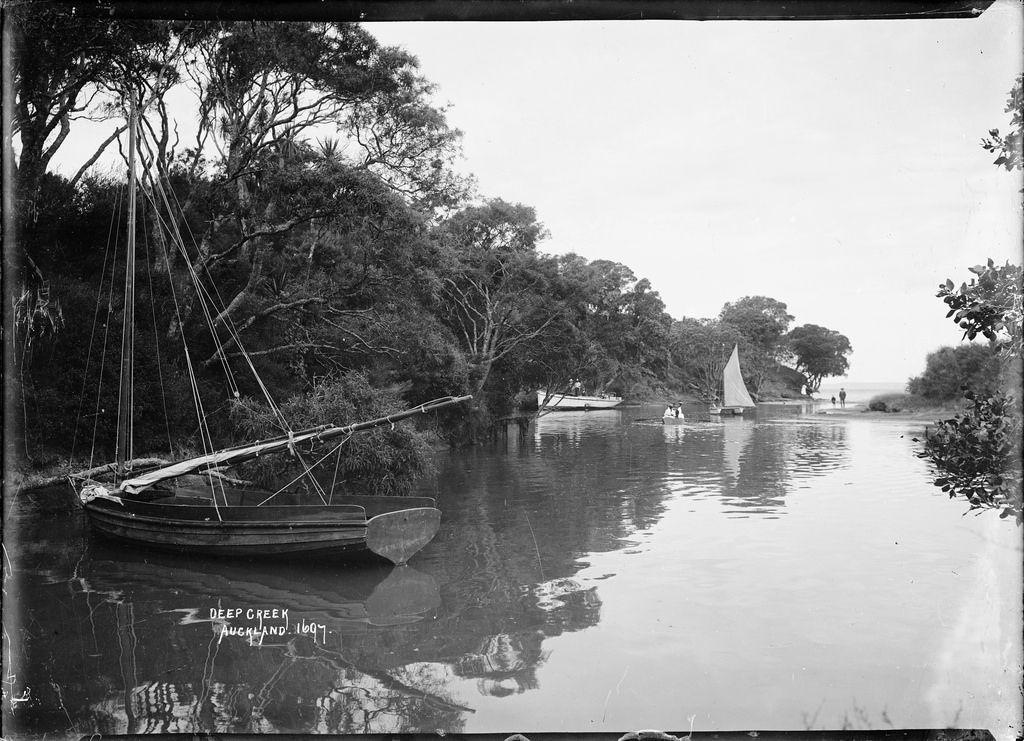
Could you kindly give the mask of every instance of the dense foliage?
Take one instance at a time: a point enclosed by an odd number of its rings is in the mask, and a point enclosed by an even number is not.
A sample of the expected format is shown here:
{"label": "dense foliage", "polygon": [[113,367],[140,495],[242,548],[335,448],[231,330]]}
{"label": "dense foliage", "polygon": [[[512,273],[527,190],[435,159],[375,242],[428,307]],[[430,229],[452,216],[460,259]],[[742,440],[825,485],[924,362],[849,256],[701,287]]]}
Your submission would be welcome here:
{"label": "dense foliage", "polygon": [[[426,441],[409,424],[380,427],[333,442],[328,450],[297,451],[308,468],[323,462],[322,470],[332,474],[332,483],[342,483],[353,493],[406,494],[426,466]],[[232,402],[230,413],[242,433],[250,439],[263,439],[282,434],[281,416],[297,429],[314,427],[326,420],[367,420],[385,416],[401,404],[397,389],[374,389],[364,374],[353,372],[322,379],[306,394],[293,397],[280,407],[280,417],[265,405],[245,397]],[[241,476],[269,488],[275,488],[287,484],[295,471],[287,456],[260,456],[242,466]],[[308,486],[311,480],[305,478],[301,483]]]}
{"label": "dense foliage", "polygon": [[997,155],[993,163],[1010,171],[1017,169],[1024,169],[1024,75],[1019,75],[1009,94],[1004,112],[1011,114],[1010,131],[1005,135],[1001,135],[999,129],[995,128],[989,131],[989,138],[982,138],[982,145],[984,149]]}
{"label": "dense foliage", "polygon": [[947,280],[937,294],[949,307],[946,318],[951,318],[964,330],[963,339],[974,340],[979,334],[992,342],[997,342],[1006,357],[1020,357],[1022,352],[1022,324],[1024,317],[1021,288],[1024,272],[1021,267],[1008,264],[998,268],[990,258],[985,265],[978,265],[969,269],[976,277],[956,288],[952,280]]}
{"label": "dense foliage", "polygon": [[808,380],[808,388],[812,391],[816,391],[825,377],[845,375],[849,365],[847,356],[852,353],[852,347],[848,338],[836,331],[812,324],[808,324],[793,329],[789,334],[789,346],[796,359],[796,368],[805,374]]}
{"label": "dense foliage", "polygon": [[[966,375],[964,391],[966,406],[963,412],[952,418],[940,421],[923,442],[920,457],[930,461],[938,473],[934,483],[952,497],[963,496],[972,508],[1000,510],[1000,517],[1014,517],[1018,525],[1024,523],[1022,460],[1021,440],[1024,433],[1022,398],[1022,302],[1024,273],[1020,267],[1008,263],[999,267],[990,258],[986,264],[969,268],[975,277],[957,287],[951,279],[940,285],[937,295],[950,308],[947,314],[963,331],[963,339],[986,338],[1001,361],[999,385],[991,383],[992,370],[983,373],[984,385],[978,384],[976,376]],[[982,144],[985,149],[1000,154],[994,163],[1010,171],[1024,169],[1021,153],[1024,118],[1023,77],[1018,77],[1010,93],[1006,112],[1012,113],[1011,132],[1001,138],[996,128]],[[984,354],[983,350],[960,351],[961,355]]]}
{"label": "dense foliage", "polygon": [[1000,388],[1002,369],[998,350],[994,344],[965,344],[955,347],[943,347],[929,354],[926,359],[926,367],[923,374],[908,380],[907,393],[937,403],[949,402],[961,397],[964,386],[984,394],[991,394]]}
{"label": "dense foliage", "polygon": [[794,317],[788,313],[786,304],[763,296],[744,297],[743,299],[725,305],[719,315],[720,321],[735,328],[746,341],[741,362],[745,371],[749,374],[753,390],[759,394],[767,383],[775,376],[779,366],[789,355],[791,342],[787,332]]}
{"label": "dense foliage", "polygon": [[969,406],[962,413],[953,418],[940,421],[925,440],[921,456],[931,461],[940,473],[933,482],[952,497],[960,496],[967,500],[971,509],[995,509],[1000,511],[1000,517],[1014,517],[1019,525],[1023,522],[1021,502],[1021,431],[1019,400],[1013,396],[996,393],[989,396],[979,395],[967,389],[964,394]]}
{"label": "dense foliage", "polygon": [[[948,280],[937,293],[951,308],[948,315],[958,322],[968,339],[981,335],[991,340],[989,345],[946,348],[931,356],[925,375],[911,381],[911,388],[949,395],[954,373],[959,373],[966,406],[959,415],[938,422],[924,440],[920,457],[930,461],[938,473],[934,483],[953,497],[963,496],[973,509],[999,509],[1001,517],[1015,517],[1018,524],[1023,523],[1021,440],[1022,436],[1021,329],[1020,312],[1022,288],[1019,267],[1008,265],[999,269],[989,261],[988,265],[972,268],[978,278],[956,290]],[[958,365],[957,370],[944,367],[951,361]]]}
{"label": "dense foliage", "polygon": [[[78,463],[109,456],[117,402],[125,262],[118,250],[125,235],[126,181],[88,169],[108,146],[125,147],[128,109],[141,109],[136,282],[135,454],[176,455],[324,423],[351,423],[448,395],[473,394],[473,403],[345,444],[331,465],[355,488],[398,494],[424,466],[427,431],[457,446],[486,440],[540,388],[563,389],[574,378],[589,392],[652,398],[688,393],[713,399],[727,354],[738,344],[750,388],[767,390],[792,353],[787,305],[769,297],[745,297],[725,305],[717,319],[672,319],[651,283],[622,263],[541,252],[548,231],[531,206],[478,195],[471,179],[458,173],[461,133],[449,125],[413,55],[380,44],[359,24],[230,22],[103,22],[68,17],[56,3],[26,2],[10,8],[18,43],[14,52],[17,216],[10,234],[22,272],[8,278],[20,286],[5,334],[18,391],[7,422],[23,456],[45,462],[73,456]],[[48,172],[49,165],[79,116],[108,122],[111,135],[70,179]],[[181,142],[169,92],[189,90],[196,100],[194,141]],[[259,460],[246,474],[265,482],[288,476],[277,461]],[[800,353],[843,353],[809,339]],[[835,359],[824,375],[846,366]],[[49,26],[68,32],[49,39]]]}

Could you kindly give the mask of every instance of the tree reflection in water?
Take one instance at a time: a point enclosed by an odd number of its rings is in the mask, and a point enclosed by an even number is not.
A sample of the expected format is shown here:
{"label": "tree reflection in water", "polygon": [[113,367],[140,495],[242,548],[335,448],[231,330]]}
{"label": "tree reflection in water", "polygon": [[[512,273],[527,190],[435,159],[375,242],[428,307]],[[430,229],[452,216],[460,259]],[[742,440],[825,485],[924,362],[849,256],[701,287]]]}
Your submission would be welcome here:
{"label": "tree reflection in water", "polygon": [[[658,524],[671,501],[680,497],[717,497],[734,516],[778,517],[785,513],[787,492],[845,464],[845,427],[820,422],[776,424],[759,410],[757,419],[706,420],[688,413],[685,426],[610,424],[603,415],[567,414],[540,419],[532,439],[510,441],[506,449],[463,451],[441,456],[437,478],[420,493],[435,496],[444,513],[441,531],[410,567],[238,564],[113,549],[83,535],[80,517],[65,513],[35,513],[24,522],[31,542],[13,551],[26,618],[20,637],[15,692],[31,686],[34,700],[12,717],[12,733],[415,733],[463,731],[479,697],[500,698],[540,690],[538,672],[548,662],[552,637],[597,626],[603,617],[598,585],[577,576],[595,554],[629,549],[637,534]],[[323,627],[317,634],[266,635],[261,642],[221,631],[255,625],[237,615],[213,617],[210,609],[288,608],[291,627],[300,621]]]}
{"label": "tree reflection in water", "polygon": [[[16,668],[19,686],[33,687],[34,701],[9,720],[12,732],[89,734],[216,733],[351,733],[458,732],[473,709],[457,696],[469,686],[482,695],[498,697],[536,689],[544,638],[598,622],[600,607],[595,590],[563,577],[538,581],[539,574],[559,574],[572,565],[560,563],[552,543],[537,548],[525,511],[519,508],[496,529],[483,514],[448,535],[458,557],[425,562],[433,575],[411,567],[245,564],[126,550],[82,535],[80,518],[64,514],[64,527],[29,528],[40,540],[15,556],[24,606],[37,629],[24,631],[24,659]],[[301,621],[324,627],[316,636],[295,634],[252,636],[224,634],[225,629],[258,628],[259,620],[245,618],[247,610],[288,608],[290,629]],[[86,554],[55,545],[63,532],[73,532]],[[44,621],[76,630],[38,630]]]}

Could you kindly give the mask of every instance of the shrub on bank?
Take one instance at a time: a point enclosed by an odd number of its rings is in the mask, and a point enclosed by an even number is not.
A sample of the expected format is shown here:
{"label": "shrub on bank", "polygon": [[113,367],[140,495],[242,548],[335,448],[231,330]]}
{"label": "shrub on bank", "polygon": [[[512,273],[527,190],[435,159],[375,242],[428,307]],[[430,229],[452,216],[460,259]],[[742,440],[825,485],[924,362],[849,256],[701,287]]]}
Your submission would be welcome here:
{"label": "shrub on bank", "polygon": [[869,411],[884,412],[898,412],[908,408],[906,401],[910,395],[904,394],[890,393],[892,394],[884,394],[872,397],[868,404]]}
{"label": "shrub on bank", "polygon": [[922,396],[906,393],[891,393],[873,396],[868,403],[869,411],[886,412],[921,412],[949,407],[951,405],[938,405],[934,400],[923,398]]}

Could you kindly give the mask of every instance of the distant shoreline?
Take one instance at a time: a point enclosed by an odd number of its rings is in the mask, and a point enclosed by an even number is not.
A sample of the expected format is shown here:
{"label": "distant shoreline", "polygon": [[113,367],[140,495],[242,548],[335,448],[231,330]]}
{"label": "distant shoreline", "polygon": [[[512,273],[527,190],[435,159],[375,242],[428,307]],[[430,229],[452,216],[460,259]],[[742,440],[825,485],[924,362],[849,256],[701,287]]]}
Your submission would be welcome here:
{"label": "distant shoreline", "polygon": [[[820,396],[795,398],[787,397],[773,397],[760,400],[756,402],[758,406],[798,406],[817,405],[813,412],[807,412],[808,416],[834,416],[848,418],[859,418],[919,422],[929,427],[943,420],[952,418],[961,410],[955,406],[943,406],[925,407],[895,411],[877,411],[868,409],[868,405],[874,397],[885,395],[872,393],[868,396],[857,395],[852,401],[848,398],[845,408],[840,406],[837,398],[835,406],[831,405],[831,390],[828,396]],[[669,399],[637,400],[628,400],[621,407],[673,404],[679,402],[686,404],[704,404],[708,403],[689,394],[683,394]],[[864,392],[863,385],[850,384],[854,391]],[[884,390],[885,384],[879,384]]]}
{"label": "distant shoreline", "polygon": [[814,413],[818,415],[848,417],[863,417],[875,419],[895,419],[906,421],[922,422],[932,426],[941,420],[952,418],[958,411],[954,409],[937,407],[924,409],[893,411],[875,411],[868,409],[866,405],[859,403],[855,405],[849,405],[845,408],[835,407],[824,407]]}

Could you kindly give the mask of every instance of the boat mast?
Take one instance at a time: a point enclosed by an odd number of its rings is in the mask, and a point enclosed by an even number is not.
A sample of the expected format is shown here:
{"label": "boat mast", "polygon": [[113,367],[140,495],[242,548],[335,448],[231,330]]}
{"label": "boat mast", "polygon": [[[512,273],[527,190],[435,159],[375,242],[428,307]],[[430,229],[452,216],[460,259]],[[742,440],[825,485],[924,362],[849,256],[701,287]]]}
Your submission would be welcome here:
{"label": "boat mast", "polygon": [[134,94],[130,94],[129,106],[129,197],[127,235],[127,250],[123,324],[116,446],[116,468],[118,476],[125,477],[133,455],[132,444],[134,314],[135,240],[136,196],[136,112]]}

